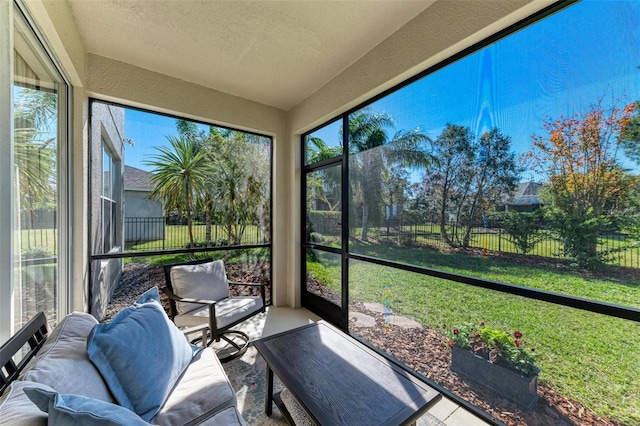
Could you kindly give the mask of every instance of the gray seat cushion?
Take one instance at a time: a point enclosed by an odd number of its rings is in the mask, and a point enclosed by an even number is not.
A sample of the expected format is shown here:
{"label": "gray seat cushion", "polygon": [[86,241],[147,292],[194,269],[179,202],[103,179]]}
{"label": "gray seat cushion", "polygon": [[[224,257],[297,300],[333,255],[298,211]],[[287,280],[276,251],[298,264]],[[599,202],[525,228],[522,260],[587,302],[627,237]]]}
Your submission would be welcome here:
{"label": "gray seat cushion", "polygon": [[[263,304],[262,298],[258,296],[248,296],[246,297],[233,297],[221,300],[216,303],[216,327],[222,328],[247,315],[252,312],[256,312],[262,308]],[[202,307],[183,314],[175,315],[174,320],[175,324],[180,327],[186,327],[198,325],[207,322],[209,313],[208,306]]]}
{"label": "gray seat cushion", "polygon": [[228,426],[237,425],[244,426],[245,424],[244,420],[236,409],[232,407],[227,407],[229,408],[224,409],[217,413],[212,417],[208,419],[201,423],[198,423],[198,426]]}
{"label": "gray seat cushion", "polygon": [[193,358],[193,360],[165,402],[159,413],[150,422],[161,425],[197,424],[217,412],[229,407],[234,407],[237,403],[236,395],[218,358],[212,348],[206,348]]}
{"label": "gray seat cushion", "polygon": [[0,425],[25,426],[46,426],[48,421],[48,415],[40,410],[28,397],[24,392],[24,387],[36,387],[50,391],[54,390],[49,387],[35,382],[18,380],[12,382],[0,399]]}

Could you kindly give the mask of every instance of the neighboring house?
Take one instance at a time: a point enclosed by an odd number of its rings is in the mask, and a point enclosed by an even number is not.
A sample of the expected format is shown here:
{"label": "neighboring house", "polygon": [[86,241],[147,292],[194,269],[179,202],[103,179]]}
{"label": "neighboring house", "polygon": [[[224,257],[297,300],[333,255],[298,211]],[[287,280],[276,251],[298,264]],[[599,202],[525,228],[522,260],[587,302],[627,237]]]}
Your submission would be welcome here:
{"label": "neighboring house", "polygon": [[539,194],[542,185],[543,184],[529,181],[531,182],[521,182],[519,183],[515,192],[511,198],[504,204],[504,209],[506,211],[533,212],[541,207],[542,203]]}
{"label": "neighboring house", "polygon": [[[91,232],[91,252],[95,255],[121,253],[124,247],[123,224],[123,195],[124,149],[123,140],[125,120],[123,108],[95,102],[93,106],[90,138],[91,150],[91,209],[92,213]],[[105,311],[114,288],[122,272],[123,258],[91,260],[91,278],[89,290],[90,311],[97,319],[101,319]]]}
{"label": "neighboring house", "polygon": [[124,238],[126,242],[138,242],[156,240],[164,238],[164,225],[163,206],[160,202],[149,198],[153,188],[150,182],[150,173],[134,167],[125,165],[124,170]]}

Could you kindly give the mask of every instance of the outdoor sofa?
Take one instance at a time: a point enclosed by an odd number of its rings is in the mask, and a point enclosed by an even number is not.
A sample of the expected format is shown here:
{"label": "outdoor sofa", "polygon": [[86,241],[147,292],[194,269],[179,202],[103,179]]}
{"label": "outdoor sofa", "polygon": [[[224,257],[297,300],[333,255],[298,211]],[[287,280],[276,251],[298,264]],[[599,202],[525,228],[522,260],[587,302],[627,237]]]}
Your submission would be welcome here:
{"label": "outdoor sofa", "polygon": [[[245,425],[236,407],[237,401],[235,393],[214,351],[210,348],[198,348],[189,344],[184,336],[166,316],[159,302],[156,307],[157,287],[148,292],[131,307],[122,312],[108,324],[100,324],[89,314],[76,312],[69,314],[50,332],[44,314],[40,313],[0,348],[0,385],[5,388],[0,397],[0,424],[21,425],[70,424],[85,425],[119,424],[200,425]],[[175,363],[182,358],[182,366]]]}

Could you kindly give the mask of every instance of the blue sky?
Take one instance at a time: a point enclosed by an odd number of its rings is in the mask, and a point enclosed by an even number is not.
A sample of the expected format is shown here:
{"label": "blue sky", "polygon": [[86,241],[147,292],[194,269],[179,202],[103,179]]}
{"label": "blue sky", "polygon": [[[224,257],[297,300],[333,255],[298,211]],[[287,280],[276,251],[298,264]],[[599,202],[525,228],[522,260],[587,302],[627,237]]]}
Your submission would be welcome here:
{"label": "blue sky", "polygon": [[[544,135],[542,124],[545,119],[556,119],[561,115],[570,116],[577,112],[585,112],[601,98],[603,108],[640,99],[640,1],[621,1],[585,0],[522,30],[450,65],[370,105],[375,111],[388,113],[394,117],[397,131],[418,128],[436,138],[448,122],[467,126],[477,135],[490,128],[497,127],[512,139],[512,147],[517,154],[530,150],[532,134]],[[125,130],[127,137],[135,140],[135,146],[126,148],[125,163],[148,170],[142,161],[154,153],[152,147],[165,144],[167,135],[175,135],[175,119],[127,109]],[[329,130],[316,133],[328,143],[339,141],[336,132],[339,126],[334,124]],[[638,173],[640,169],[635,163],[625,162],[625,166]]]}

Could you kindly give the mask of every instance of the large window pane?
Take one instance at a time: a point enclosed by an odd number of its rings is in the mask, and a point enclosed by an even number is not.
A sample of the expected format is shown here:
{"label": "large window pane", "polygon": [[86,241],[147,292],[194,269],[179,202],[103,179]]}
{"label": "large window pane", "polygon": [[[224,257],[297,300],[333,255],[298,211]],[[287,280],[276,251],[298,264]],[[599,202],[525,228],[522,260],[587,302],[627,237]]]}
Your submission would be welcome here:
{"label": "large window pane", "polygon": [[[67,222],[58,212],[67,210],[60,206],[66,199],[66,193],[62,190],[65,180],[66,139],[64,122],[66,115],[67,89],[65,83],[20,12],[16,10],[14,26],[14,70],[13,101],[14,119],[13,156],[15,199],[12,207],[14,211],[14,255],[15,263],[13,292],[14,304],[14,329],[18,328],[39,311],[44,311],[50,324],[55,324],[62,310],[67,308],[61,302],[65,289],[59,287],[61,272],[60,265],[64,265],[64,259],[59,258],[66,246],[66,230],[59,231],[59,224]],[[2,309],[9,309],[9,305],[3,305]]]}
{"label": "large window pane", "polygon": [[[639,207],[640,171],[637,148],[640,118],[640,80],[634,56],[638,45],[637,20],[628,18],[640,15],[639,3],[629,1],[609,2],[584,1],[562,10],[412,83],[349,116],[350,175],[352,252],[356,253],[393,258],[420,265],[638,308],[640,281]],[[565,32],[565,22],[578,23]]]}
{"label": "large window pane", "polygon": [[[638,417],[638,394],[632,390],[640,387],[640,371],[635,367],[640,361],[640,344],[629,337],[640,332],[640,325],[633,322],[470,286],[402,270],[351,260],[349,268],[349,327],[351,331],[402,362],[508,424],[555,424],[561,419],[571,424],[605,424],[606,418],[612,418],[626,424],[636,424]],[[499,330],[506,333],[511,345],[518,339],[521,347],[534,356],[535,365],[540,368],[538,390],[539,399],[531,411],[508,399],[514,395],[502,395],[490,389],[495,383],[480,383],[472,377],[452,372],[450,341],[454,340],[456,328],[461,334],[467,325]]]}
{"label": "large window pane", "polygon": [[[637,319],[640,306],[640,153],[640,82],[637,59],[640,4],[632,1],[602,2],[585,0],[544,15],[498,40],[478,45],[476,51],[433,68],[416,80],[340,118],[348,129],[348,177],[341,190],[350,194],[345,209],[349,236],[341,241],[350,264],[347,282],[349,329],[507,424],[637,424],[639,400],[626,390],[639,388],[637,373],[626,374],[638,360],[640,350],[626,346],[628,332],[638,333],[640,323],[617,318]],[[507,362],[499,355],[508,354],[523,367],[532,361],[514,345],[532,345],[540,368],[539,401],[528,410],[450,372],[451,354],[448,344],[468,335],[469,327],[486,328],[469,332],[475,340],[468,344],[492,356],[497,364]],[[510,349],[491,347],[498,340],[510,343]],[[526,299],[509,293],[526,295],[558,304]],[[505,294],[480,288],[502,288]],[[323,273],[336,270],[323,264]],[[582,306],[583,311],[559,305]]]}
{"label": "large window pane", "polygon": [[306,289],[308,292],[325,299],[335,305],[342,306],[341,271],[341,255],[319,250],[308,249],[306,252]]}
{"label": "large window pane", "polygon": [[306,238],[308,243],[320,244],[337,247],[341,247],[342,215],[342,181],[341,177],[342,167],[338,165],[325,168],[307,174],[306,186],[307,190]]}
{"label": "large window pane", "polygon": [[339,120],[327,125],[316,131],[308,135],[304,138],[305,160],[305,164],[312,164],[340,156],[343,152],[342,121]]}
{"label": "large window pane", "polygon": [[[270,282],[271,172],[271,138],[250,133],[124,107],[97,101],[92,101],[92,188],[94,208],[92,212],[93,257],[92,264],[92,313],[100,317],[107,306],[109,291],[120,284],[126,286],[138,273],[149,274],[155,284],[163,285],[162,265],[184,261],[185,251],[201,252],[200,257],[225,258],[230,279],[245,282]],[[261,246],[257,254],[248,249],[228,257],[225,246]],[[146,253],[162,251],[167,255],[147,259]],[[108,252],[110,257],[100,256]]]}

